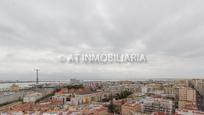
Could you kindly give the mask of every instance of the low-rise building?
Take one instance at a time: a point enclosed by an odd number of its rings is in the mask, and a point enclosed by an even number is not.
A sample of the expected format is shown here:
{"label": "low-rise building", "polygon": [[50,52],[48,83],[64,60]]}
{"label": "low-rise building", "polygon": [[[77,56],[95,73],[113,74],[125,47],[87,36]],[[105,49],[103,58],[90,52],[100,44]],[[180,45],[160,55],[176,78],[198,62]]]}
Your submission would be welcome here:
{"label": "low-rise building", "polygon": [[91,104],[91,105],[84,107],[83,111],[82,111],[84,115],[107,115],[108,113],[108,108],[103,106],[104,105],[95,105]]}
{"label": "low-rise building", "polygon": [[177,109],[175,113],[177,114],[175,115],[204,115],[204,112],[199,111],[197,110],[193,110],[181,109]]}
{"label": "low-rise building", "polygon": [[10,87],[10,91],[16,92],[20,90],[20,86],[16,84],[12,84]]}
{"label": "low-rise building", "polygon": [[128,101],[130,102],[126,102],[126,103],[122,105],[121,110],[122,115],[134,115],[134,113],[141,112],[142,111],[142,107],[140,103],[136,101]]}
{"label": "low-rise building", "polygon": [[36,93],[31,93],[26,95],[26,96],[23,97],[23,102],[35,102],[39,99],[42,98],[43,95],[40,93],[34,92]]}

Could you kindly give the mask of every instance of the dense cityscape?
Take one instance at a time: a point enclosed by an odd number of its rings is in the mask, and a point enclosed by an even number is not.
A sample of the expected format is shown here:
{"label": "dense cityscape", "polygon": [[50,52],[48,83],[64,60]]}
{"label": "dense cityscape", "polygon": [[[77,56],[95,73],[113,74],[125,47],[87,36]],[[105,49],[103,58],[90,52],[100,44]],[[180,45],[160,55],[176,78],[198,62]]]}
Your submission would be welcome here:
{"label": "dense cityscape", "polygon": [[13,83],[7,88],[1,89],[0,96],[0,106],[1,115],[25,115],[23,114],[32,115],[203,115],[204,106],[204,102],[203,98],[204,94],[204,80],[200,79],[186,79],[164,80],[153,80],[131,81],[86,81],[75,79],[71,79],[66,81],[46,82],[36,82],[26,87],[20,87],[17,83]]}
{"label": "dense cityscape", "polygon": [[204,115],[204,26],[204,0],[0,0],[0,115]]}

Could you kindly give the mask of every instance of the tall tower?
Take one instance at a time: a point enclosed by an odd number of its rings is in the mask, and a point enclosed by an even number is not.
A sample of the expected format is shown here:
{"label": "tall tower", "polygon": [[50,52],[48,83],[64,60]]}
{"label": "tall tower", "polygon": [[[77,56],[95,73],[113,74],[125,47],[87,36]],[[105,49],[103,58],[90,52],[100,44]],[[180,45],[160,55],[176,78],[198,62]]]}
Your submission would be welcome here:
{"label": "tall tower", "polygon": [[40,69],[35,69],[36,73],[36,84],[40,83],[39,82],[38,74],[39,70]]}

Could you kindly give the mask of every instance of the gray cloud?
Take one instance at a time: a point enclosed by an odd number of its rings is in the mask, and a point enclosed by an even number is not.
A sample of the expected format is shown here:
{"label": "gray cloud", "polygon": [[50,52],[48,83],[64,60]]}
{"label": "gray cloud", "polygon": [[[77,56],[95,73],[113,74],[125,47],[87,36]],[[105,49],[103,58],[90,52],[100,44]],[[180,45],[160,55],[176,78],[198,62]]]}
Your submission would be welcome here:
{"label": "gray cloud", "polygon": [[[34,75],[33,69],[38,66],[41,70],[41,79],[68,79],[71,77],[76,77],[82,79],[124,79],[155,78],[178,77],[182,78],[189,77],[203,77],[202,65],[204,64],[203,58],[204,50],[204,32],[204,9],[202,5],[204,1],[200,0],[194,1],[187,0],[175,1],[170,0],[166,1],[161,0],[147,1],[131,0],[127,1],[117,0],[90,0],[86,1],[82,0],[64,0],[60,1],[50,0],[37,1],[33,0],[29,1],[24,0],[14,1],[2,0],[0,3],[0,58],[0,79],[33,79]],[[72,53],[81,52],[91,52],[89,51],[100,52],[129,52],[133,51],[146,54],[148,59],[148,64],[130,65],[79,65],[63,64],[59,63],[59,57],[68,55]]]}

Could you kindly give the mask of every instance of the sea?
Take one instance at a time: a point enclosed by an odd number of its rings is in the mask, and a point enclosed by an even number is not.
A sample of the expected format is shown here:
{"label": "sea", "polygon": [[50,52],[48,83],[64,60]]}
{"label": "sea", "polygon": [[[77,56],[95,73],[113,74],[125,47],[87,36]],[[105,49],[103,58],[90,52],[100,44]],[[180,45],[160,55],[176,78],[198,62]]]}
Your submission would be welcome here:
{"label": "sea", "polygon": [[[10,86],[14,84],[18,85],[21,89],[27,88],[31,87],[37,83],[35,82],[19,82],[21,83],[18,82],[14,83],[16,82],[9,83],[11,82],[7,83],[0,83],[0,91],[5,91],[9,90]],[[69,83],[69,81],[41,81],[43,82],[39,82],[39,84],[56,84],[65,83]]]}

